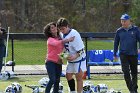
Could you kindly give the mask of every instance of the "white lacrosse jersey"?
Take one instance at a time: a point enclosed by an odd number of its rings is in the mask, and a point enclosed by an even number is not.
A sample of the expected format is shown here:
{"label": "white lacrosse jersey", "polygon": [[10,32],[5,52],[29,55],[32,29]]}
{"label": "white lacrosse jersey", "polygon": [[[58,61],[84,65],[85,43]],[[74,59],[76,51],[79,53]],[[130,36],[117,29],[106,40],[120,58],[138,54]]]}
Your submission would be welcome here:
{"label": "white lacrosse jersey", "polygon": [[82,57],[85,58],[86,54],[85,55],[84,47],[85,47],[81,37],[79,33],[74,29],[70,29],[69,33],[65,34],[63,34],[63,39],[67,39],[71,37],[75,36],[74,40],[71,42],[65,43],[64,45],[66,52],[67,52],[71,55],[76,54],[74,53],[78,53],[76,52],[83,49],[84,54],[83,52],[81,56],[79,56],[76,60],[70,61],[73,62],[78,61],[82,59]]}

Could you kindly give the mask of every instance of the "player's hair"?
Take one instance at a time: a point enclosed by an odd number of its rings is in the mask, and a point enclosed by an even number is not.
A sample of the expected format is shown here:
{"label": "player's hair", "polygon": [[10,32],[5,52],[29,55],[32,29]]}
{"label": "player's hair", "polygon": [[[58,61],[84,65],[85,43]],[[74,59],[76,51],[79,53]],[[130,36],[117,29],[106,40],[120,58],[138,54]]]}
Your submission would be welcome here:
{"label": "player's hair", "polygon": [[[47,39],[50,37],[54,37],[52,34],[50,29],[51,25],[54,25],[56,28],[56,23],[55,22],[51,22],[49,23],[44,27],[43,31],[46,38]],[[59,35],[59,32],[56,33]]]}
{"label": "player's hair", "polygon": [[57,26],[58,28],[63,27],[67,27],[69,24],[68,20],[65,18],[59,18],[57,22]]}

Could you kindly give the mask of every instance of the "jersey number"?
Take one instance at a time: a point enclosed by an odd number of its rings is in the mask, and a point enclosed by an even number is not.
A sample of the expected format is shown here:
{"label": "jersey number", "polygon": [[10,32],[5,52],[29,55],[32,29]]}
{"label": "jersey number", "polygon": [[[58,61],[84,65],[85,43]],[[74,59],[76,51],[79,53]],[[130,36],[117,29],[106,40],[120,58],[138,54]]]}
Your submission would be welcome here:
{"label": "jersey number", "polygon": [[95,53],[95,55],[102,54],[103,54],[103,51],[101,50],[96,50]]}
{"label": "jersey number", "polygon": [[65,43],[64,48],[65,46],[66,51],[70,52],[69,51],[69,43]]}

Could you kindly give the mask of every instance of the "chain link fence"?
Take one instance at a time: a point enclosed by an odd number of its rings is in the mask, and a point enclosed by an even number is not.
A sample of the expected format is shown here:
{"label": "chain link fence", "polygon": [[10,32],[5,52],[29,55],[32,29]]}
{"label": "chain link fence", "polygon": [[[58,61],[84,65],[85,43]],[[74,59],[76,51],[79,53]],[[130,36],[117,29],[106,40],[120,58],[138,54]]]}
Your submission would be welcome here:
{"label": "chain link fence", "polygon": [[[14,69],[15,73],[15,74],[19,74],[23,75],[28,74],[34,74],[38,75],[42,74],[46,74],[47,73],[44,63],[45,65],[45,60],[47,49],[47,42],[44,37],[43,34],[27,34],[29,33],[23,34],[14,34],[14,33],[10,35],[9,45],[8,50],[8,56],[7,61],[13,60],[16,64],[12,70]],[[108,33],[102,34],[98,33],[81,33],[82,38],[83,36],[83,40],[85,43],[85,49],[88,50],[93,50],[98,49],[102,50],[107,49],[113,49],[113,41],[112,36],[113,38],[114,33]],[[99,67],[91,66],[91,73],[95,74],[108,73],[114,73],[119,72],[117,73],[122,73],[121,68],[121,66],[101,66]],[[63,71],[65,71],[66,67],[66,65],[63,65]],[[6,67],[7,70],[11,70],[11,67],[9,66]],[[107,38],[107,37],[111,37],[112,38]],[[94,38],[89,38],[92,37]]]}

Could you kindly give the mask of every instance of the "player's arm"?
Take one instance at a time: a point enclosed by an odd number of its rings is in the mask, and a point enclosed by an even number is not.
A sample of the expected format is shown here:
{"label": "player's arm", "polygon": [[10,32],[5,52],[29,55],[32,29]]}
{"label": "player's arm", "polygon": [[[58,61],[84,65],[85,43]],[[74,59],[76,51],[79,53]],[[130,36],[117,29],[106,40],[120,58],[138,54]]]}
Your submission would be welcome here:
{"label": "player's arm", "polygon": [[62,43],[66,43],[71,42],[74,40],[75,36],[71,37],[67,39],[64,39],[63,38]]}

